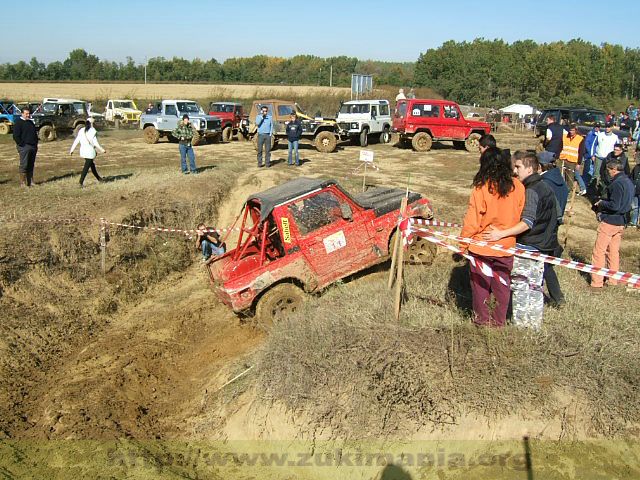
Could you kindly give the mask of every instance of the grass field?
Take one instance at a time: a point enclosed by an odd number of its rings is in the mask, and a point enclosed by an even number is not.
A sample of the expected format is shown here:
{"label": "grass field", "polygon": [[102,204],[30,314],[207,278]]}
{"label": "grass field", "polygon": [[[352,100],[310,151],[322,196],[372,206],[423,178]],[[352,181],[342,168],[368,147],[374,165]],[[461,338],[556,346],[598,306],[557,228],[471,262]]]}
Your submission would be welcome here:
{"label": "grass field", "polygon": [[[230,226],[248,195],[300,175],[335,178],[351,192],[362,188],[362,177],[356,172],[360,148],[342,144],[334,154],[321,154],[307,144],[301,150],[303,165],[299,169],[286,167],[286,150],[281,147],[272,152],[273,168],[258,170],[252,144],[241,142],[197,146],[198,176],[181,176],[177,145],[166,141],[147,146],[136,129],[100,132],[107,154],[98,156],[97,168],[108,181],[99,185],[89,176],[82,190],[77,185],[81,159],[69,156],[70,136],[40,146],[36,167],[36,188],[20,189],[17,180],[17,156],[11,136],[0,137],[0,365],[0,473],[9,478],[248,478],[432,478],[433,470],[386,466],[308,469],[289,466],[259,470],[244,468],[239,458],[220,468],[203,463],[170,461],[166,455],[211,449],[285,450],[299,440],[303,449],[320,452],[374,447],[400,453],[428,448],[499,455],[501,442],[521,455],[523,435],[531,438],[534,463],[543,478],[638,478],[639,387],[638,356],[640,295],[611,287],[598,297],[590,296],[586,277],[572,270],[558,271],[569,304],[562,310],[546,309],[544,331],[536,336],[510,328],[500,331],[470,329],[465,266],[442,252],[432,267],[408,267],[404,310],[400,324],[390,322],[391,307],[383,267],[341,283],[310,299],[302,314],[267,334],[235,316],[213,296],[193,242],[183,235],[155,234],[115,227],[110,228],[105,275],[100,270],[99,219],[135,224],[192,228],[200,221],[220,227]],[[367,184],[405,187],[410,176],[411,188],[430,199],[439,220],[461,221],[479,156],[440,143],[423,155],[394,145],[370,145],[380,170],[369,175]],[[586,200],[577,198],[566,256],[589,260],[597,224]],[[526,478],[521,457],[513,469],[500,467],[439,469],[438,478]],[[640,231],[627,229],[622,244],[622,269],[640,272]],[[531,135],[498,134],[499,145],[514,150],[536,145]],[[225,382],[253,365],[250,374],[222,389]],[[113,452],[130,452],[121,462]]]}

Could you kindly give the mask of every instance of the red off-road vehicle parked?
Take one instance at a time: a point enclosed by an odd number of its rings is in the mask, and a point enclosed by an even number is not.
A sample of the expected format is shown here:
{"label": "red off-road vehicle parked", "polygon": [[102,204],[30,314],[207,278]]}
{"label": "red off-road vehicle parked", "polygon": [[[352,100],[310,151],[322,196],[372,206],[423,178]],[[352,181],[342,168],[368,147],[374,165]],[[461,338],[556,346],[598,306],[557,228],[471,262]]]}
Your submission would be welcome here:
{"label": "red off-road vehicle parked", "polygon": [[245,117],[242,104],[233,102],[210,102],[209,114],[221,118],[222,136],[222,141],[227,142],[231,141],[236,134],[239,140],[243,140],[244,138],[242,131],[240,129],[241,120]]}
{"label": "red off-road vehicle parked", "polygon": [[406,144],[411,143],[412,148],[416,151],[423,152],[430,150],[434,141],[452,141],[455,148],[465,148],[471,152],[476,152],[478,148],[478,142],[482,135],[490,133],[490,124],[483,122],[468,120],[464,118],[457,103],[445,100],[425,99],[406,99],[397,102],[393,118],[393,132],[400,134],[400,141]]}
{"label": "red off-road vehicle parked", "polygon": [[[333,180],[306,178],[302,177],[248,197],[241,215],[240,235],[236,247],[222,256],[209,260],[207,264],[213,289],[222,301],[236,312],[253,312],[259,322],[266,325],[297,308],[304,298],[304,292],[316,292],[336,281],[388,259],[396,229],[401,201],[405,194],[403,189],[377,187],[352,197]],[[415,263],[431,263],[437,249],[426,240],[417,240],[410,246],[408,261]],[[432,218],[431,204],[418,193],[408,192],[408,213],[410,217],[427,219]]]}

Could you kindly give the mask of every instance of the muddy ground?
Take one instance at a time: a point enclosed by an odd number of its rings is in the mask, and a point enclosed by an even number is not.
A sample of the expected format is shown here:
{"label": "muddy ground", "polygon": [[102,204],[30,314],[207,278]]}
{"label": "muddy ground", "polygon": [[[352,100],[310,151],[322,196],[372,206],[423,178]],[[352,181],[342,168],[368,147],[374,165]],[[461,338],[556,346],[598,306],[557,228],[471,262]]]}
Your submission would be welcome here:
{"label": "muddy ground", "polygon": [[[296,428],[270,425],[263,407],[253,408],[253,430],[237,418],[247,410],[233,407],[236,417],[224,417],[235,396],[224,397],[220,411],[211,411],[222,384],[251,365],[250,357],[264,341],[264,333],[245,320],[239,319],[213,297],[192,240],[182,235],[151,233],[111,227],[105,275],[100,272],[99,219],[135,224],[192,228],[200,221],[222,228],[231,224],[248,194],[301,175],[337,178],[351,192],[363,188],[358,147],[343,145],[334,154],[320,154],[307,144],[301,148],[302,167],[288,167],[283,145],[272,153],[272,169],[256,169],[253,145],[245,142],[196,146],[198,176],[180,175],[177,144],[162,141],[155,145],[145,145],[138,131],[101,131],[101,142],[108,152],[97,159],[98,170],[108,181],[100,185],[89,175],[82,190],[77,186],[82,160],[68,154],[71,137],[40,145],[35,174],[37,186],[24,190],[17,184],[17,153],[9,135],[0,139],[0,310],[3,314],[0,329],[0,435],[3,439],[0,466],[4,478],[27,478],[45,463],[52,469],[39,471],[43,477],[104,474],[104,478],[120,478],[129,474],[122,461],[101,466],[86,459],[106,449],[109,442],[231,439],[234,421],[242,424],[235,439],[299,439]],[[437,219],[461,221],[479,154],[454,149],[448,144],[437,144],[426,154],[394,146],[371,144],[379,170],[367,175],[367,185],[409,186],[432,200]],[[586,201],[577,197],[567,253],[578,259],[589,259],[597,225]],[[98,441],[102,443],[74,450],[87,470],[57,469],[33,454],[33,444],[43,457],[50,447],[50,440]],[[621,250],[623,271],[640,271],[640,232],[627,230]],[[499,146],[514,149],[535,147],[532,135],[498,135]],[[640,305],[638,295],[621,289],[616,293],[614,303],[633,313]],[[587,294],[587,283],[580,274],[573,272],[562,275],[572,293]],[[181,468],[167,470],[163,478],[196,478]],[[146,471],[137,471],[135,478],[159,478]],[[74,457],[62,447],[61,463]],[[367,472],[356,478],[370,478],[381,473]],[[369,281],[366,274],[349,285]],[[281,417],[305,418],[284,412]],[[210,472],[201,478],[220,478]],[[225,478],[242,478],[237,473]]]}

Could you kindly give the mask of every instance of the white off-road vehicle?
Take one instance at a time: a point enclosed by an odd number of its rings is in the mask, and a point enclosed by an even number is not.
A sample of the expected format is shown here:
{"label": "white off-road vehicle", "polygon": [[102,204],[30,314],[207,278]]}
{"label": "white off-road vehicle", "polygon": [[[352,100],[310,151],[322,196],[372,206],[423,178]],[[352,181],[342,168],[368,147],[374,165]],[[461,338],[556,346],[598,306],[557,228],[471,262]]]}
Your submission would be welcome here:
{"label": "white off-road vehicle", "polygon": [[116,128],[127,126],[133,126],[138,127],[141,114],[142,113],[137,107],[133,100],[127,100],[109,99],[106,105],[104,114],[106,122],[110,125]]}
{"label": "white off-road vehicle", "polygon": [[390,140],[392,121],[389,104],[388,100],[356,100],[346,102],[342,104],[336,120],[342,132],[341,136],[345,139],[351,139],[353,143],[358,143],[363,147],[368,145],[370,137],[378,138],[381,143],[388,143]]}

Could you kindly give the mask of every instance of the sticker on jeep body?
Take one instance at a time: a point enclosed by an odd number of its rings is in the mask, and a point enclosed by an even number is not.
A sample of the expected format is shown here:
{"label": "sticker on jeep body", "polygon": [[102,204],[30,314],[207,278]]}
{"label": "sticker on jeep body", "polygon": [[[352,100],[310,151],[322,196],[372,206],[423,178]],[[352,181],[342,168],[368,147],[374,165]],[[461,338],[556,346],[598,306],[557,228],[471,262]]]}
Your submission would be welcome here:
{"label": "sticker on jeep body", "polygon": [[331,253],[335,251],[345,247],[347,243],[346,244],[346,239],[343,231],[339,231],[323,239],[323,242],[325,247],[326,253]]}

